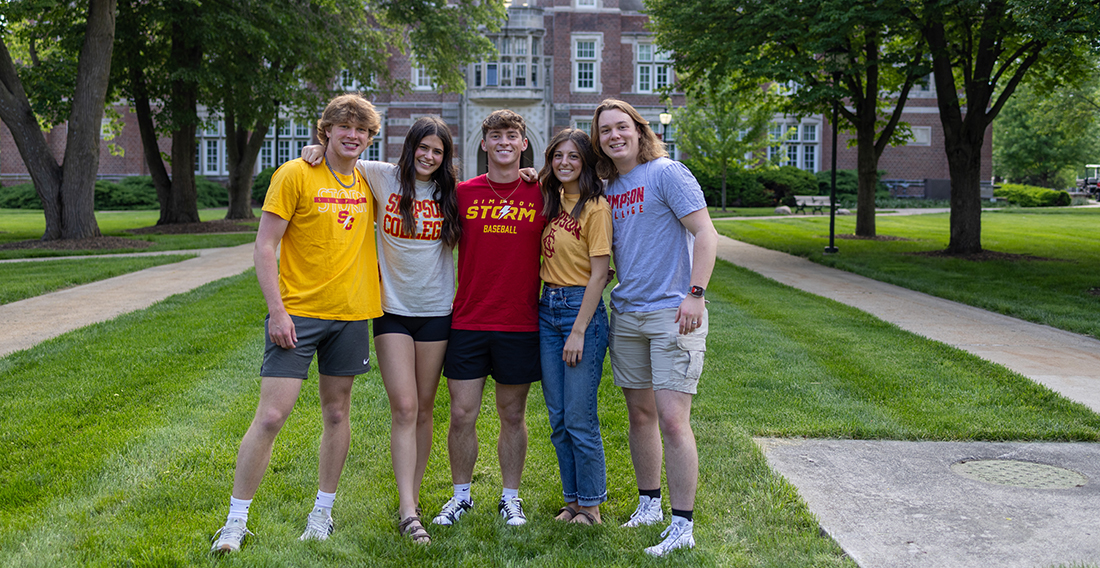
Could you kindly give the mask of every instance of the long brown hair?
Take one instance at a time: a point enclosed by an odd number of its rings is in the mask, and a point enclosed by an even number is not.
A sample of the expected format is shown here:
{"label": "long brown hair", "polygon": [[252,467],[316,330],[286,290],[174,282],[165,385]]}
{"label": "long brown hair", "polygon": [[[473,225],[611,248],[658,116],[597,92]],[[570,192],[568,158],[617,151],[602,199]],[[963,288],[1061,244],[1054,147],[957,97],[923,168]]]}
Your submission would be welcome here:
{"label": "long brown hair", "polygon": [[558,146],[567,141],[571,141],[577,149],[582,161],[582,168],[578,181],[580,195],[576,204],[570,214],[575,220],[579,218],[587,202],[598,200],[603,194],[603,185],[596,173],[597,156],[589,136],[581,130],[568,128],[561,131],[551,139],[545,152],[543,169],[539,172],[539,180],[544,202],[544,215],[549,219],[556,219],[562,210],[561,193],[562,184],[553,171],[553,156]]}
{"label": "long brown hair", "polygon": [[668,157],[668,153],[663,142],[650,127],[648,121],[642,117],[634,107],[628,103],[615,99],[605,99],[596,109],[593,117],[591,135],[599,161],[597,167],[597,174],[610,183],[618,177],[619,173],[613,161],[604,154],[599,142],[599,120],[602,113],[608,110],[618,110],[625,113],[633,120],[638,136],[638,163],[641,164],[662,157]]}
{"label": "long brown hair", "polygon": [[402,233],[415,234],[416,228],[413,208],[416,194],[416,181],[415,154],[422,140],[428,136],[438,136],[442,143],[443,153],[440,165],[431,176],[431,180],[436,184],[432,197],[439,207],[443,215],[441,239],[446,246],[453,247],[459,240],[461,233],[456,192],[457,169],[453,161],[453,143],[449,128],[443,120],[435,116],[426,116],[417,120],[410,128],[406,136],[398,163],[398,178],[401,195],[398,206],[402,221]]}

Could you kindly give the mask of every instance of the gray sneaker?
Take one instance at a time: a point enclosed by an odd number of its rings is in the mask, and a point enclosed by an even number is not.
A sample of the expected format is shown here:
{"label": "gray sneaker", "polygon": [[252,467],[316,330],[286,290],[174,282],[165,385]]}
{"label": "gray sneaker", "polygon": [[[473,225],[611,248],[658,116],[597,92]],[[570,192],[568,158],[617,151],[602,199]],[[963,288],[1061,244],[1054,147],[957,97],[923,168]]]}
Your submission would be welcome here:
{"label": "gray sneaker", "polygon": [[433,524],[440,525],[452,525],[456,523],[461,516],[472,508],[472,501],[459,501],[456,497],[452,497],[445,504],[439,513],[433,520]]}
{"label": "gray sneaker", "polygon": [[327,540],[334,530],[334,525],[329,510],[317,507],[307,516],[307,526],[304,532],[298,539],[302,541],[311,540],[317,540],[322,541]]}
{"label": "gray sneaker", "polygon": [[246,535],[254,535],[246,528],[246,520],[234,517],[227,519],[226,524],[213,535],[212,542],[211,553],[226,553],[239,551],[242,543]]}
{"label": "gray sneaker", "polygon": [[674,550],[682,548],[692,548],[696,545],[693,536],[693,521],[687,521],[679,517],[673,517],[672,523],[663,531],[661,536],[666,538],[657,545],[645,548],[645,552],[651,555],[660,557],[665,555]]}
{"label": "gray sneaker", "polygon": [[640,496],[639,503],[635,511],[627,522],[622,525],[622,527],[634,527],[657,524],[663,520],[663,512],[661,506],[661,498],[652,498],[644,495]]}

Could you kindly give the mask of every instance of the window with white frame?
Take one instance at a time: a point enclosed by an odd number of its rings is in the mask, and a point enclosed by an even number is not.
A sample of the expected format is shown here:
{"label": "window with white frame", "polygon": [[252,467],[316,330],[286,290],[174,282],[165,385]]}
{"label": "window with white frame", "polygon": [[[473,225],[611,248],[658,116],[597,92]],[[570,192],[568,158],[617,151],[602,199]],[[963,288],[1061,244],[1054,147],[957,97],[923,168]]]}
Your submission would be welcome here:
{"label": "window with white frame", "polygon": [[204,166],[203,171],[208,174],[215,174],[219,173],[219,141],[214,139],[207,139],[205,142]]}
{"label": "window with white frame", "polygon": [[273,146],[273,142],[269,140],[262,143],[259,158],[259,166],[261,170],[274,166]]}
{"label": "window with white frame", "polygon": [[472,65],[472,72],[467,76],[473,76],[473,88],[537,88],[539,84],[538,67],[540,63],[541,39],[532,33],[515,35],[493,36],[489,38],[497,50],[498,56],[495,60],[483,60]]}
{"label": "window with white frame", "polygon": [[418,65],[413,65],[411,68],[411,81],[414,90],[432,90],[433,86],[432,79],[428,73]]}
{"label": "window with white frame", "polygon": [[346,69],[341,71],[339,82],[340,88],[346,91],[352,91],[357,89],[358,85],[352,74],[349,70]]}
{"label": "window with white frame", "polygon": [[636,45],[635,62],[635,91],[641,93],[647,93],[658,92],[667,87],[672,79],[671,58],[667,53],[659,50],[652,43],[640,43]]}
{"label": "window with white frame", "polygon": [[301,120],[296,120],[294,127],[294,136],[297,138],[309,138],[311,134],[310,129],[310,125],[307,121]]}
{"label": "window with white frame", "polygon": [[598,7],[598,0],[575,0],[575,8],[586,8],[593,9]]}
{"label": "window with white frame", "polygon": [[599,41],[598,37],[589,36],[587,37],[574,37],[572,53],[573,59],[573,91],[579,91],[593,92],[599,90],[597,85]]}
{"label": "window with white frame", "polygon": [[376,161],[382,161],[381,147],[382,143],[382,138],[380,134],[375,136],[371,145],[361,154],[360,158],[365,160]]}
{"label": "window with white frame", "polygon": [[591,133],[592,127],[592,121],[590,117],[583,118],[575,118],[573,121],[575,129],[580,130],[586,133]]}
{"label": "window with white frame", "polygon": [[769,125],[769,145],[767,149],[767,155],[770,160],[777,160],[783,165],[793,166],[811,172],[818,172],[820,147],[818,137],[819,124],[815,123],[797,123],[781,121],[775,121]]}

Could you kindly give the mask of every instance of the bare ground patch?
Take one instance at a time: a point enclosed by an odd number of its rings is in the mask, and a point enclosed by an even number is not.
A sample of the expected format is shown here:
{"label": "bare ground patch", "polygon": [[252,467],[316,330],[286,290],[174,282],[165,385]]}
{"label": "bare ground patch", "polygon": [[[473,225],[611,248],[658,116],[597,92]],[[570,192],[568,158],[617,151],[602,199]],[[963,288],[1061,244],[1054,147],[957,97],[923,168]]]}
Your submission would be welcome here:
{"label": "bare ground patch", "polygon": [[836,234],[835,237],[840,239],[851,240],[889,241],[913,241],[913,239],[887,235],[876,235],[872,237],[860,236],[853,234]]}

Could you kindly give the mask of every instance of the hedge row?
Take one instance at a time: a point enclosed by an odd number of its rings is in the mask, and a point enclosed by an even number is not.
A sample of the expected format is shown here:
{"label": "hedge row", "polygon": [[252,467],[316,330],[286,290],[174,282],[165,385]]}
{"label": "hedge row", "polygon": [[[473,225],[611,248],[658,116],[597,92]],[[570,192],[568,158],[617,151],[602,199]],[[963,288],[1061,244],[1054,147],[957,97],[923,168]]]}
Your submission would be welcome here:
{"label": "hedge row", "polygon": [[[95,182],[94,210],[152,210],[160,208],[151,176],[124,177],[119,183],[100,180]],[[42,210],[42,204],[32,183],[0,187],[0,208]],[[228,194],[226,186],[199,176],[196,180],[197,200],[198,209],[224,207],[228,205]]]}
{"label": "hedge row", "polygon": [[994,196],[998,198],[1004,198],[1010,203],[1023,207],[1069,206],[1072,202],[1072,198],[1067,191],[1020,184],[1005,184],[994,190]]}

